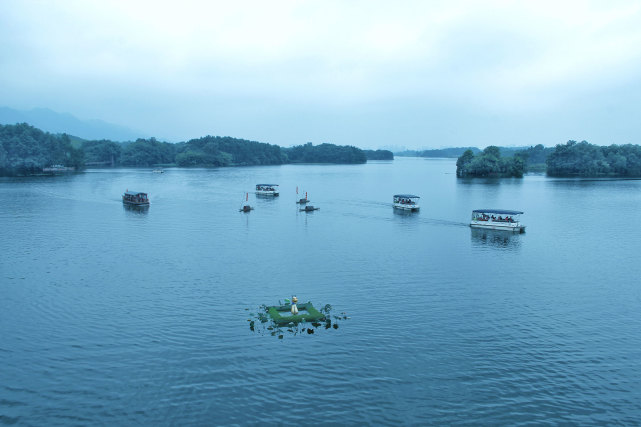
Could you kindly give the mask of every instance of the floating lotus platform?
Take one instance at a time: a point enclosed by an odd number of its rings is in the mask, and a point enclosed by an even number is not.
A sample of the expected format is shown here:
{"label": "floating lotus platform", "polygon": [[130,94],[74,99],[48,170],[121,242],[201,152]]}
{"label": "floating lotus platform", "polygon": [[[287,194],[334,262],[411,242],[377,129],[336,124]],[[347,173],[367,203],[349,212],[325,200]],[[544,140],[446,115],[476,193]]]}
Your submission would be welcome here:
{"label": "floating lotus platform", "polygon": [[316,322],[325,320],[325,315],[314,308],[311,302],[296,304],[300,314],[294,315],[291,314],[291,304],[276,306],[272,306],[266,307],[268,315],[276,325],[283,325],[291,323],[310,322]]}

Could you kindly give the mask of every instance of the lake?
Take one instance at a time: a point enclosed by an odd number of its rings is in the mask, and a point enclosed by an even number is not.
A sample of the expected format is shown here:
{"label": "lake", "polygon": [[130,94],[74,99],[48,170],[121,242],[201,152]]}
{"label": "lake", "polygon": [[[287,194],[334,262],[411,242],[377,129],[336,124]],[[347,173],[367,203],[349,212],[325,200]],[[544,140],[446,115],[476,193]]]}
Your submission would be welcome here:
{"label": "lake", "polygon": [[[556,179],[532,174],[520,179],[456,179],[454,159],[399,158],[362,165],[294,165],[205,169],[168,169],[161,175],[147,169],[97,169],[65,177],[0,178],[0,424],[52,425],[355,424],[638,424],[641,417],[641,180]],[[337,330],[320,328],[313,334],[285,333],[282,340],[260,328],[252,332],[248,321],[262,304],[272,305],[293,295],[318,307],[331,303],[334,314],[346,313]],[[468,225],[473,208],[522,209],[526,234],[472,230]],[[420,194],[421,212],[401,215],[391,207],[395,193]],[[152,206],[143,212],[124,208],[120,197],[126,189],[148,192]],[[280,198],[258,198],[252,193],[256,183],[280,183]],[[317,212],[298,212],[296,187],[302,197],[306,191]],[[247,191],[253,212],[239,213]]]}

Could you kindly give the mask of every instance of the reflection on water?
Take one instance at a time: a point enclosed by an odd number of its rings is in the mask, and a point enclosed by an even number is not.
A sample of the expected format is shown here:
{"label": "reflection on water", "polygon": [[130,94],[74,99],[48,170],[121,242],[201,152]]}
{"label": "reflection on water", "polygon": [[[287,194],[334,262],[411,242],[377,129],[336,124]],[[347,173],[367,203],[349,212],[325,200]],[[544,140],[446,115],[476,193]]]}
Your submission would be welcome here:
{"label": "reflection on water", "polygon": [[404,217],[418,217],[418,215],[420,211],[413,211],[394,208],[393,207],[393,211],[395,215],[398,215]]}
{"label": "reflection on water", "polygon": [[639,185],[638,181],[641,181],[637,178],[554,178],[550,179],[548,178],[547,183],[552,186],[584,188],[589,188],[597,186],[603,186],[614,185],[620,188],[627,185],[628,188],[638,189]]}
{"label": "reflection on water", "polygon": [[485,187],[490,186],[496,186],[517,185],[519,186],[523,184],[523,178],[508,178],[486,177],[470,178],[472,177],[467,177],[463,178],[457,178],[457,184],[476,185],[481,185]]}
{"label": "reflection on water", "polygon": [[123,204],[123,209],[128,213],[134,215],[144,215],[148,213],[149,211],[149,205],[133,205]]}
{"label": "reflection on water", "polygon": [[[639,395],[641,318],[638,314],[641,235],[641,181],[556,182],[540,175],[516,179],[460,180],[455,177],[455,160],[400,159],[361,165],[294,165],[208,169],[174,169],[162,175],[139,169],[94,170],[70,176],[0,180],[0,424],[46,425],[91,424],[125,425],[140,424],[246,425],[282,418],[283,407],[274,397],[282,389],[296,400],[287,420],[301,424],[312,414],[326,424],[364,425],[433,424],[515,425],[530,421],[551,424],[638,424],[641,414]],[[275,327],[256,318],[260,304],[292,293],[335,304],[336,313],[349,312],[351,320],[331,318],[331,323]],[[485,207],[524,210],[528,235],[469,228],[471,211]],[[281,182],[281,197],[247,197],[255,209],[250,215],[237,212],[256,182]],[[393,210],[390,201],[403,188],[422,196],[421,211],[416,213]],[[121,196],[125,188],[140,188],[152,196],[152,208],[123,207]],[[298,210],[295,195],[302,182],[320,211],[312,216]],[[293,376],[303,376],[308,388],[299,390]],[[310,399],[299,391],[323,390]]]}
{"label": "reflection on water", "polygon": [[521,245],[521,235],[512,231],[502,230],[490,230],[475,228],[471,228],[471,239],[473,246],[484,246],[502,249],[520,249]]}

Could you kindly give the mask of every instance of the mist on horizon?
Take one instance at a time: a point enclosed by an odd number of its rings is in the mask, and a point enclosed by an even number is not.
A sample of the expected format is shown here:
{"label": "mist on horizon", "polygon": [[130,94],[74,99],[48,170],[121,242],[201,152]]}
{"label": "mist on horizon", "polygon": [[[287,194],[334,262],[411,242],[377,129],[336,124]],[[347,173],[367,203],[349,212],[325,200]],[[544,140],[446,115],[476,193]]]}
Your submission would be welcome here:
{"label": "mist on horizon", "polygon": [[177,142],[208,135],[230,136],[285,146],[325,142],[369,149],[390,148],[422,149],[469,146],[551,146],[570,140],[586,140],[597,145],[639,143],[641,134],[638,111],[641,88],[641,5],[635,2],[553,3],[458,2],[393,4],[384,2],[263,3],[235,4],[189,1],[176,5],[151,2],[51,3],[12,0],[0,3],[0,32],[3,42],[0,88],[2,106],[24,111],[43,107],[84,120],[99,120],[141,135]]}

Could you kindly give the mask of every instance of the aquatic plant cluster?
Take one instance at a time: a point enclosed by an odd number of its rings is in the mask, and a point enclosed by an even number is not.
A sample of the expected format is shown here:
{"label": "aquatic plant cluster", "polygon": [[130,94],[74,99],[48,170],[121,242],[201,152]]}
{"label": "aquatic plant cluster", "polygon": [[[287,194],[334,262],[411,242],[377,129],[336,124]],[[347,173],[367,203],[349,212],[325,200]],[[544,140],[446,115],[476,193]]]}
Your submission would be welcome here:
{"label": "aquatic plant cluster", "polygon": [[[339,329],[339,321],[351,319],[345,312],[341,312],[340,315],[331,315],[332,307],[329,303],[318,310],[324,317],[316,321],[309,322],[301,321],[292,321],[287,323],[277,322],[269,315],[269,309],[274,308],[265,305],[261,305],[256,313],[250,312],[248,320],[250,331],[263,335],[273,336],[283,340],[285,334],[294,335],[311,335],[321,330]],[[279,306],[283,304],[279,300]],[[251,309],[247,308],[244,310],[248,311]]]}

